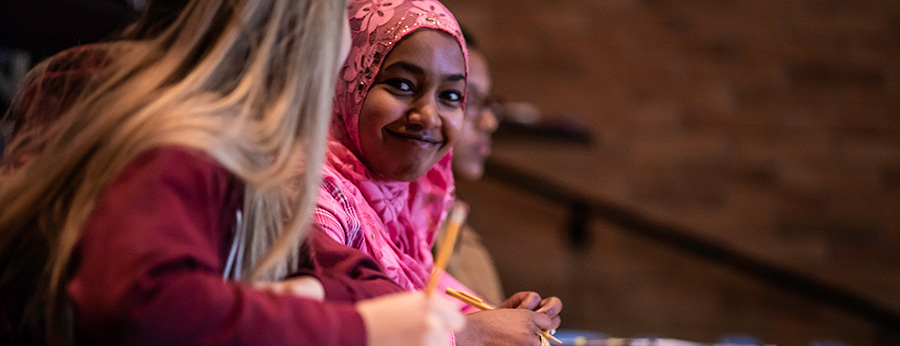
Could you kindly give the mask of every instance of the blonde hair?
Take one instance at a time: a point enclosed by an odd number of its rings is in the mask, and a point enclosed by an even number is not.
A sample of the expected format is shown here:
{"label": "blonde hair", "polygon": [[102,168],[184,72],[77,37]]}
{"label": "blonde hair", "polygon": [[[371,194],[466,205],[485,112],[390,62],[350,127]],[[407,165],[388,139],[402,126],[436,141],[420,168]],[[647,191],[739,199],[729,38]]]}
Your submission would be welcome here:
{"label": "blonde hair", "polygon": [[[74,248],[83,227],[104,187],[138,154],[155,147],[171,145],[186,147],[208,154],[244,182],[245,272],[250,280],[279,278],[295,268],[318,188],[338,61],[346,1],[320,0],[192,0],[170,26],[151,39],[111,43],[113,61],[87,93],[78,98],[63,119],[49,129],[41,152],[22,166],[0,175],[0,267],[5,272],[0,282],[4,286],[22,261],[39,257],[44,263],[38,290],[47,299],[47,323],[52,326],[60,317]],[[47,245],[43,258],[20,248],[23,242]]]}

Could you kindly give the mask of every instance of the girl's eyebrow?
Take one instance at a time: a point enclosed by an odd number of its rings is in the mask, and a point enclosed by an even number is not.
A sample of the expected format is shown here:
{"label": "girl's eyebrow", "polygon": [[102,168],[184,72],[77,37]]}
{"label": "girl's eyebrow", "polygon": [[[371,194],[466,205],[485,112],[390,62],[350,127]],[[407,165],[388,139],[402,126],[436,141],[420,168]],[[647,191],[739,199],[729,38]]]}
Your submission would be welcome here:
{"label": "girl's eyebrow", "polygon": [[[413,74],[418,75],[424,75],[425,71],[422,67],[408,62],[403,61],[399,61],[391,64],[384,68],[384,70],[388,70],[401,69]],[[444,79],[451,82],[462,81],[466,80],[465,74],[447,74],[449,75],[444,75]]]}
{"label": "girl's eyebrow", "polygon": [[451,82],[461,81],[465,81],[466,80],[466,76],[462,74],[451,74],[445,76],[445,79]]}
{"label": "girl's eyebrow", "polygon": [[393,63],[385,68],[385,70],[401,69],[413,74],[424,75],[425,73],[424,69],[414,64],[402,61]]}

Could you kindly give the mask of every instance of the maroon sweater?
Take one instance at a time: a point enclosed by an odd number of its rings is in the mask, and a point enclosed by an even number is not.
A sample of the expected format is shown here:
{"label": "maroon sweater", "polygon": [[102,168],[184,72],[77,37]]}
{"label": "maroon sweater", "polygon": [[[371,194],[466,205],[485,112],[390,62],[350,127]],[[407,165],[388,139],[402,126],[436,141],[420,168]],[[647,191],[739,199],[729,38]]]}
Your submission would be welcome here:
{"label": "maroon sweater", "polygon": [[[365,335],[360,318],[351,306],[337,302],[352,302],[403,290],[386,277],[376,263],[364,254],[335,242],[320,231],[310,231],[305,269],[293,275],[313,275],[323,283],[329,304],[265,293],[221,279],[226,249],[231,240],[235,212],[242,205],[241,184],[222,167],[207,157],[181,148],[169,147],[149,151],[136,159],[113,181],[97,204],[76,250],[76,272],[67,288],[75,307],[78,338],[86,343],[169,344],[274,344],[348,345],[365,344]],[[16,136],[23,129],[40,129],[55,123],[71,101],[108,62],[106,51],[110,44],[97,44],[73,48],[48,59],[46,73],[30,75],[23,97],[10,110],[16,123]],[[0,316],[0,336],[8,332],[17,333],[5,321],[15,321],[22,306],[12,306],[9,316]],[[39,107],[26,119],[24,110]]]}
{"label": "maroon sweater", "polygon": [[[98,202],[87,223],[77,249],[75,275],[68,284],[67,291],[75,307],[77,339],[83,344],[188,345],[365,345],[366,335],[362,319],[351,304],[317,301],[262,292],[239,283],[222,281],[224,253],[230,242],[235,213],[241,205],[240,187],[226,170],[211,160],[187,150],[168,147],[145,152],[129,164],[108,187]],[[322,250],[313,262],[321,264],[339,263],[334,267],[310,269],[323,279],[328,295],[350,300],[367,295],[367,284],[383,294],[397,286],[385,281],[377,266],[361,254],[313,235],[313,248]]]}
{"label": "maroon sweater", "polygon": [[[99,43],[75,47],[59,53],[41,63],[44,68],[41,73],[30,72],[20,97],[10,108],[9,113],[14,126],[13,138],[40,133],[63,117],[71,104],[84,90],[94,76],[100,75],[110,62],[109,51],[116,43]],[[291,276],[309,275],[317,277],[323,283],[328,301],[354,301],[404,291],[385,275],[377,263],[365,254],[336,242],[323,232],[312,230],[308,240],[309,257],[302,260],[307,266]],[[230,211],[227,215],[223,214],[224,221],[233,221],[234,211]],[[236,201],[228,201],[237,204],[228,206],[236,209],[241,204]],[[25,151],[22,161],[34,152]],[[204,159],[218,170],[225,169]],[[241,189],[236,186],[231,186],[232,193]],[[27,149],[40,150],[39,146]]]}

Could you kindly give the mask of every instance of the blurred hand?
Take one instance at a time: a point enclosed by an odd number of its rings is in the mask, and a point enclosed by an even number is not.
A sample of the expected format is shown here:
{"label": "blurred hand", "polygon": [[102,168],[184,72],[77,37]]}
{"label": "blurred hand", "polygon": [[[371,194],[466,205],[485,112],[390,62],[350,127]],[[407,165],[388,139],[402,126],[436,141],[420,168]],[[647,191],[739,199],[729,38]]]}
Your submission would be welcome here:
{"label": "blurred hand", "polygon": [[284,295],[289,295],[300,296],[321,301],[325,299],[325,291],[320,281],[315,278],[309,276],[294,278],[289,280],[274,282],[261,281],[252,283],[252,287],[262,290]]}
{"label": "blurred hand", "polygon": [[449,342],[449,331],[462,329],[466,321],[455,305],[438,295],[427,297],[421,292],[412,292],[386,296],[364,301],[357,303],[356,308],[365,322],[369,346],[443,346]]}
{"label": "blurred hand", "polygon": [[456,334],[456,341],[458,346],[480,346],[484,345],[511,346],[540,346],[539,334],[551,328],[553,321],[547,314],[533,311],[524,308],[518,309],[503,308],[478,312],[467,315],[466,328]]}
{"label": "blurred hand", "polygon": [[513,295],[504,302],[500,304],[500,308],[521,309],[533,310],[538,307],[541,302],[541,297],[538,293],[530,291],[524,291],[522,292],[518,292]]}
{"label": "blurred hand", "polygon": [[536,312],[546,314],[551,320],[551,324],[550,328],[544,330],[555,329],[561,325],[561,319],[559,315],[563,308],[562,301],[556,297],[552,297],[541,299],[540,295],[535,292],[527,291],[518,292],[505,301],[500,306],[501,308],[522,309],[532,310]]}

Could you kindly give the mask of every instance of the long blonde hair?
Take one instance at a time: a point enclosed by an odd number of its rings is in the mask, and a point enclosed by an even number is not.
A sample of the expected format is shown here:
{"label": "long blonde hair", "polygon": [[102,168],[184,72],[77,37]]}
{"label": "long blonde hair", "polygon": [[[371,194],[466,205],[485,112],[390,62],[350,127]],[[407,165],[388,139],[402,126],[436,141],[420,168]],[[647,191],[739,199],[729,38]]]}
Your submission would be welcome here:
{"label": "long blonde hair", "polygon": [[47,323],[53,325],[62,312],[64,288],[72,265],[73,249],[99,195],[114,176],[138,154],[154,147],[173,145],[195,149],[208,154],[245,183],[244,222],[246,228],[245,277],[253,279],[278,279],[294,267],[318,188],[337,68],[346,1],[320,0],[190,0],[181,14],[169,27],[150,39],[112,43],[114,59],[98,80],[68,109],[68,115],[50,128],[41,152],[22,166],[0,174],[0,254],[0,286],[16,276],[16,265],[28,259],[15,257],[30,250],[21,248],[22,242],[47,245],[43,257],[31,253],[24,257],[41,258],[43,271],[37,289],[47,300]]}

